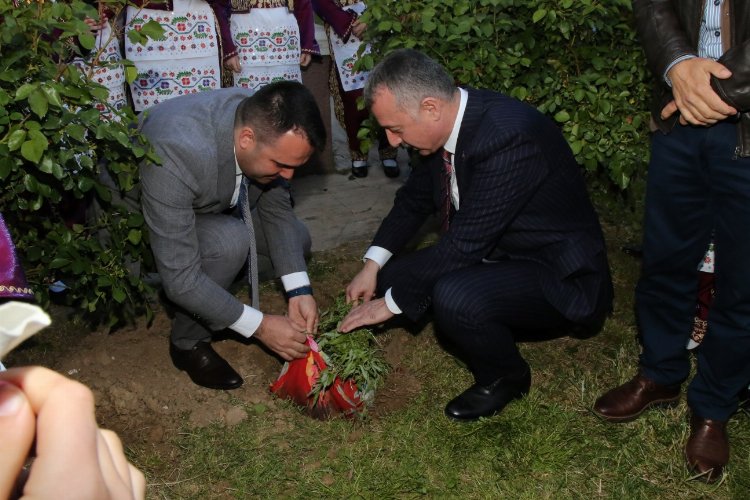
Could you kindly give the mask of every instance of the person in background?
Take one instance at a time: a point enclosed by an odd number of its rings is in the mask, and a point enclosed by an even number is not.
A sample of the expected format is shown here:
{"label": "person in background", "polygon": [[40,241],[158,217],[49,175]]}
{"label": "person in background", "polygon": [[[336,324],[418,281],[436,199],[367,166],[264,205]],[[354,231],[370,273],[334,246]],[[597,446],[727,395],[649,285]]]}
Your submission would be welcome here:
{"label": "person in background", "polygon": [[[134,110],[140,112],[160,102],[174,97],[221,88],[223,68],[237,73],[240,69],[239,59],[230,31],[231,6],[229,0],[135,0],[127,9],[125,29],[125,56],[134,63],[138,74],[130,86]],[[164,38],[159,40],[150,39],[143,45],[132,42],[128,34],[132,29],[138,31],[148,22],[152,20],[159,23],[164,30]]]}
{"label": "person in background", "polygon": [[[326,30],[334,62],[331,66],[329,81],[329,87],[334,103],[334,108],[337,119],[346,133],[352,162],[351,174],[355,177],[366,177],[368,173],[368,154],[361,151],[361,141],[357,135],[362,122],[369,117],[368,109],[358,109],[357,101],[361,98],[368,72],[354,70],[362,38],[367,26],[358,19],[366,8],[365,3],[357,0],[312,0],[315,13],[326,22]],[[385,175],[389,177],[398,177],[401,173],[396,159],[397,149],[388,146],[386,139],[381,135],[379,139],[379,153]]]}
{"label": "person in background", "polygon": [[729,442],[725,424],[738,407],[738,395],[750,379],[750,338],[747,327],[750,317],[750,125],[750,2],[731,0],[633,0],[637,31],[655,79],[652,118],[657,129],[652,137],[645,210],[642,273],[636,289],[636,310],[641,332],[642,349],[638,373],[631,380],[605,393],[594,403],[594,412],[607,422],[631,422],[652,406],[676,404],[692,367],[686,348],[693,326],[700,271],[696,267],[713,237],[717,250],[715,264],[715,293],[707,319],[707,330],[700,346],[696,348],[697,370],[687,389],[687,402],[690,409],[690,432],[684,451],[688,469],[703,481],[714,482],[721,478],[729,459]]}
{"label": "person in background", "polygon": [[[589,200],[580,167],[556,124],[531,106],[494,91],[457,88],[452,77],[435,61],[417,51],[403,48],[386,56],[369,74],[363,97],[393,146],[407,145],[419,152],[424,161],[412,171],[364,256],[365,265],[346,288],[347,302],[364,301],[343,319],[339,329],[344,333],[364,325],[378,324],[400,314],[415,322],[431,310],[438,335],[469,368],[476,382],[446,405],[445,414],[454,420],[469,421],[496,414],[514,399],[524,396],[531,387],[531,369],[516,347],[515,334],[549,336],[550,331],[562,334],[573,329],[598,330],[611,309],[613,293],[604,240],[597,216]],[[428,217],[438,211],[442,234],[435,245],[405,254],[405,246]]]}
{"label": "person in background", "polygon": [[313,55],[320,55],[320,50],[315,39],[312,4],[310,0],[231,0],[232,11],[231,20],[231,34],[239,56],[240,70],[234,73],[232,85],[247,88],[254,92],[260,87],[279,80],[290,80],[302,82],[301,68],[307,67],[310,63]]}

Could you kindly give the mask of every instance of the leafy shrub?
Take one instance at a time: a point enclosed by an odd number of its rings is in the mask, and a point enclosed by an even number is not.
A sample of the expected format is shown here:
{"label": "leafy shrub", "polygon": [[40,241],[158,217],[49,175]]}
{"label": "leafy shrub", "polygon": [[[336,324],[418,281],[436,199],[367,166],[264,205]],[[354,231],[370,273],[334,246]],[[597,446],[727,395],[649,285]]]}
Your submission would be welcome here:
{"label": "leafy shrub", "polygon": [[[149,255],[145,245],[143,217],[112,202],[112,192],[101,184],[97,178],[104,163],[109,169],[120,195],[129,193],[137,183],[137,164],[144,156],[153,154],[132,125],[135,117],[129,109],[119,112],[120,120],[104,120],[97,108],[106,102],[107,89],[89,80],[84,73],[71,63],[74,57],[87,55],[94,45],[94,38],[83,20],[86,16],[97,19],[98,11],[82,1],[50,2],[25,0],[16,8],[8,1],[0,4],[0,142],[0,209],[12,231],[29,280],[42,304],[50,300],[49,284],[60,281],[67,287],[58,297],[92,322],[103,322],[110,327],[141,312],[149,289],[136,274],[128,272],[126,263],[144,259]],[[73,211],[95,202],[101,204],[105,215],[91,224],[72,216]],[[119,11],[124,7],[124,1],[112,1],[107,4]],[[106,245],[99,239],[103,229],[109,240]]]}
{"label": "leafy shrub", "polygon": [[647,156],[648,103],[648,76],[643,57],[630,22],[630,0],[419,0],[370,2],[363,21],[368,24],[367,36],[373,47],[373,53],[362,58],[362,65],[369,69],[378,58],[396,48],[409,47],[422,51],[439,61],[455,78],[459,85],[494,89],[528,102],[553,118],[560,126],[578,160],[589,173],[603,173],[622,190],[627,189],[634,178],[642,174]]}

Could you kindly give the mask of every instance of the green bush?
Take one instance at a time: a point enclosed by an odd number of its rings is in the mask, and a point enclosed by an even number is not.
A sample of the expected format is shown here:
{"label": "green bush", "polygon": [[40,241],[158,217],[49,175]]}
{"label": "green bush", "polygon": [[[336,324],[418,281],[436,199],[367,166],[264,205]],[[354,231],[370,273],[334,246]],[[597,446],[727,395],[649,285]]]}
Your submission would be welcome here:
{"label": "green bush", "polygon": [[[40,302],[45,306],[50,298],[49,285],[59,280],[69,287],[57,297],[88,320],[112,326],[147,310],[145,297],[150,290],[137,275],[127,272],[126,263],[140,260],[149,255],[144,242],[144,218],[112,203],[112,191],[100,184],[98,177],[103,164],[108,167],[121,194],[131,191],[137,183],[137,164],[144,156],[153,154],[132,125],[135,115],[127,109],[119,113],[121,121],[103,120],[97,106],[106,101],[107,89],[88,80],[87,75],[70,63],[74,57],[87,54],[94,44],[94,38],[83,20],[86,16],[98,18],[97,10],[79,0],[59,2],[25,0],[16,8],[8,0],[0,5],[0,163],[0,208],[12,232],[29,280]],[[101,204],[105,215],[93,222],[71,224],[70,210],[95,202]],[[123,8],[124,1],[114,1],[107,3],[118,11]],[[99,240],[103,229],[109,240],[106,245]]]}
{"label": "green bush", "polygon": [[578,160],[589,173],[604,173],[619,189],[626,190],[635,177],[642,176],[647,156],[648,103],[648,75],[643,56],[631,24],[630,0],[419,0],[370,2],[363,21],[368,23],[368,38],[373,47],[372,55],[362,57],[362,65],[370,67],[384,54],[396,48],[408,47],[423,51],[442,63],[460,85],[498,90],[530,103],[554,119],[560,126]]}

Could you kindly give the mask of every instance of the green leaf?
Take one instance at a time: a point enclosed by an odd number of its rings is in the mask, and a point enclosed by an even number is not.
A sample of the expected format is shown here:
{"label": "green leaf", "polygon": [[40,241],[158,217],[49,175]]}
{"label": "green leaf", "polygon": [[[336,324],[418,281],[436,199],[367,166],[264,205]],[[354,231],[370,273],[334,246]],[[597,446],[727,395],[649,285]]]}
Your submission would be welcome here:
{"label": "green leaf", "polygon": [[140,243],[142,236],[141,230],[131,229],[128,234],[128,239],[133,245],[137,245]]}
{"label": "green leaf", "polygon": [[136,68],[133,66],[126,66],[125,68],[125,72],[126,80],[129,84],[133,82],[136,78],[138,73]]}
{"label": "green leaf", "polygon": [[48,266],[51,269],[58,269],[66,266],[70,264],[70,259],[61,257],[57,257],[50,262]]}
{"label": "green leaf", "polygon": [[21,129],[17,130],[10,134],[8,141],[8,147],[10,151],[14,151],[18,149],[26,138],[27,134],[25,130]]}
{"label": "green leaf", "polygon": [[142,26],[140,30],[141,34],[153,40],[165,40],[165,33],[163,28],[161,24],[152,19],[151,19]]}
{"label": "green leaf", "polygon": [[565,110],[561,110],[554,115],[554,119],[559,123],[564,123],[570,120],[570,115]]}
{"label": "green leaf", "polygon": [[43,85],[41,88],[47,98],[48,102],[54,106],[58,107],[62,107],[62,103],[58,91],[54,88],[49,86]]}
{"label": "green leaf", "polygon": [[34,90],[30,95],[28,99],[29,105],[32,111],[40,117],[44,117],[47,113],[48,107],[48,102],[46,96],[43,92],[39,90]]}
{"label": "green leaf", "polygon": [[537,23],[544,18],[547,14],[547,10],[545,9],[537,9],[532,16],[532,21],[533,23]]}
{"label": "green leaf", "polygon": [[122,288],[118,287],[113,287],[112,292],[112,298],[118,303],[122,303],[126,298],[126,293]]}
{"label": "green leaf", "polygon": [[81,46],[85,49],[89,51],[93,49],[95,45],[95,38],[90,32],[86,32],[78,35],[78,39]]}
{"label": "green leaf", "polygon": [[35,90],[39,87],[39,83],[28,83],[20,86],[16,92],[15,97],[16,100],[20,100],[25,99]]}
{"label": "green leaf", "polygon": [[21,147],[21,155],[27,160],[33,163],[37,163],[41,158],[44,152],[44,148],[39,145],[37,141],[29,140],[23,143]]}

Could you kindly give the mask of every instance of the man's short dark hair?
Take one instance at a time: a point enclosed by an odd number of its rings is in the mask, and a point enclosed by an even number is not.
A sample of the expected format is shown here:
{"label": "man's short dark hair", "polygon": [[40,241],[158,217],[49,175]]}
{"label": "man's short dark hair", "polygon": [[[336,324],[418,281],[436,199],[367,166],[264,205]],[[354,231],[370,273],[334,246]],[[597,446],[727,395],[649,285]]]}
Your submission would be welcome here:
{"label": "man's short dark hair", "polygon": [[310,91],[300,83],[295,81],[280,81],[264,86],[251,96],[243,100],[238,106],[235,117],[235,128],[245,126],[251,127],[255,133],[257,142],[266,144],[270,143],[290,130],[302,132],[315,150],[320,151],[324,150],[326,139],[326,133],[319,109]]}
{"label": "man's short dark hair", "polygon": [[408,109],[416,106],[426,97],[435,97],[448,101],[452,99],[456,91],[456,87],[453,79],[438,62],[420,52],[413,49],[398,49],[389,54],[373,68],[368,77],[364,90],[364,98],[366,106],[371,108],[374,97],[381,88],[387,88],[393,95],[397,105],[404,109]]}

